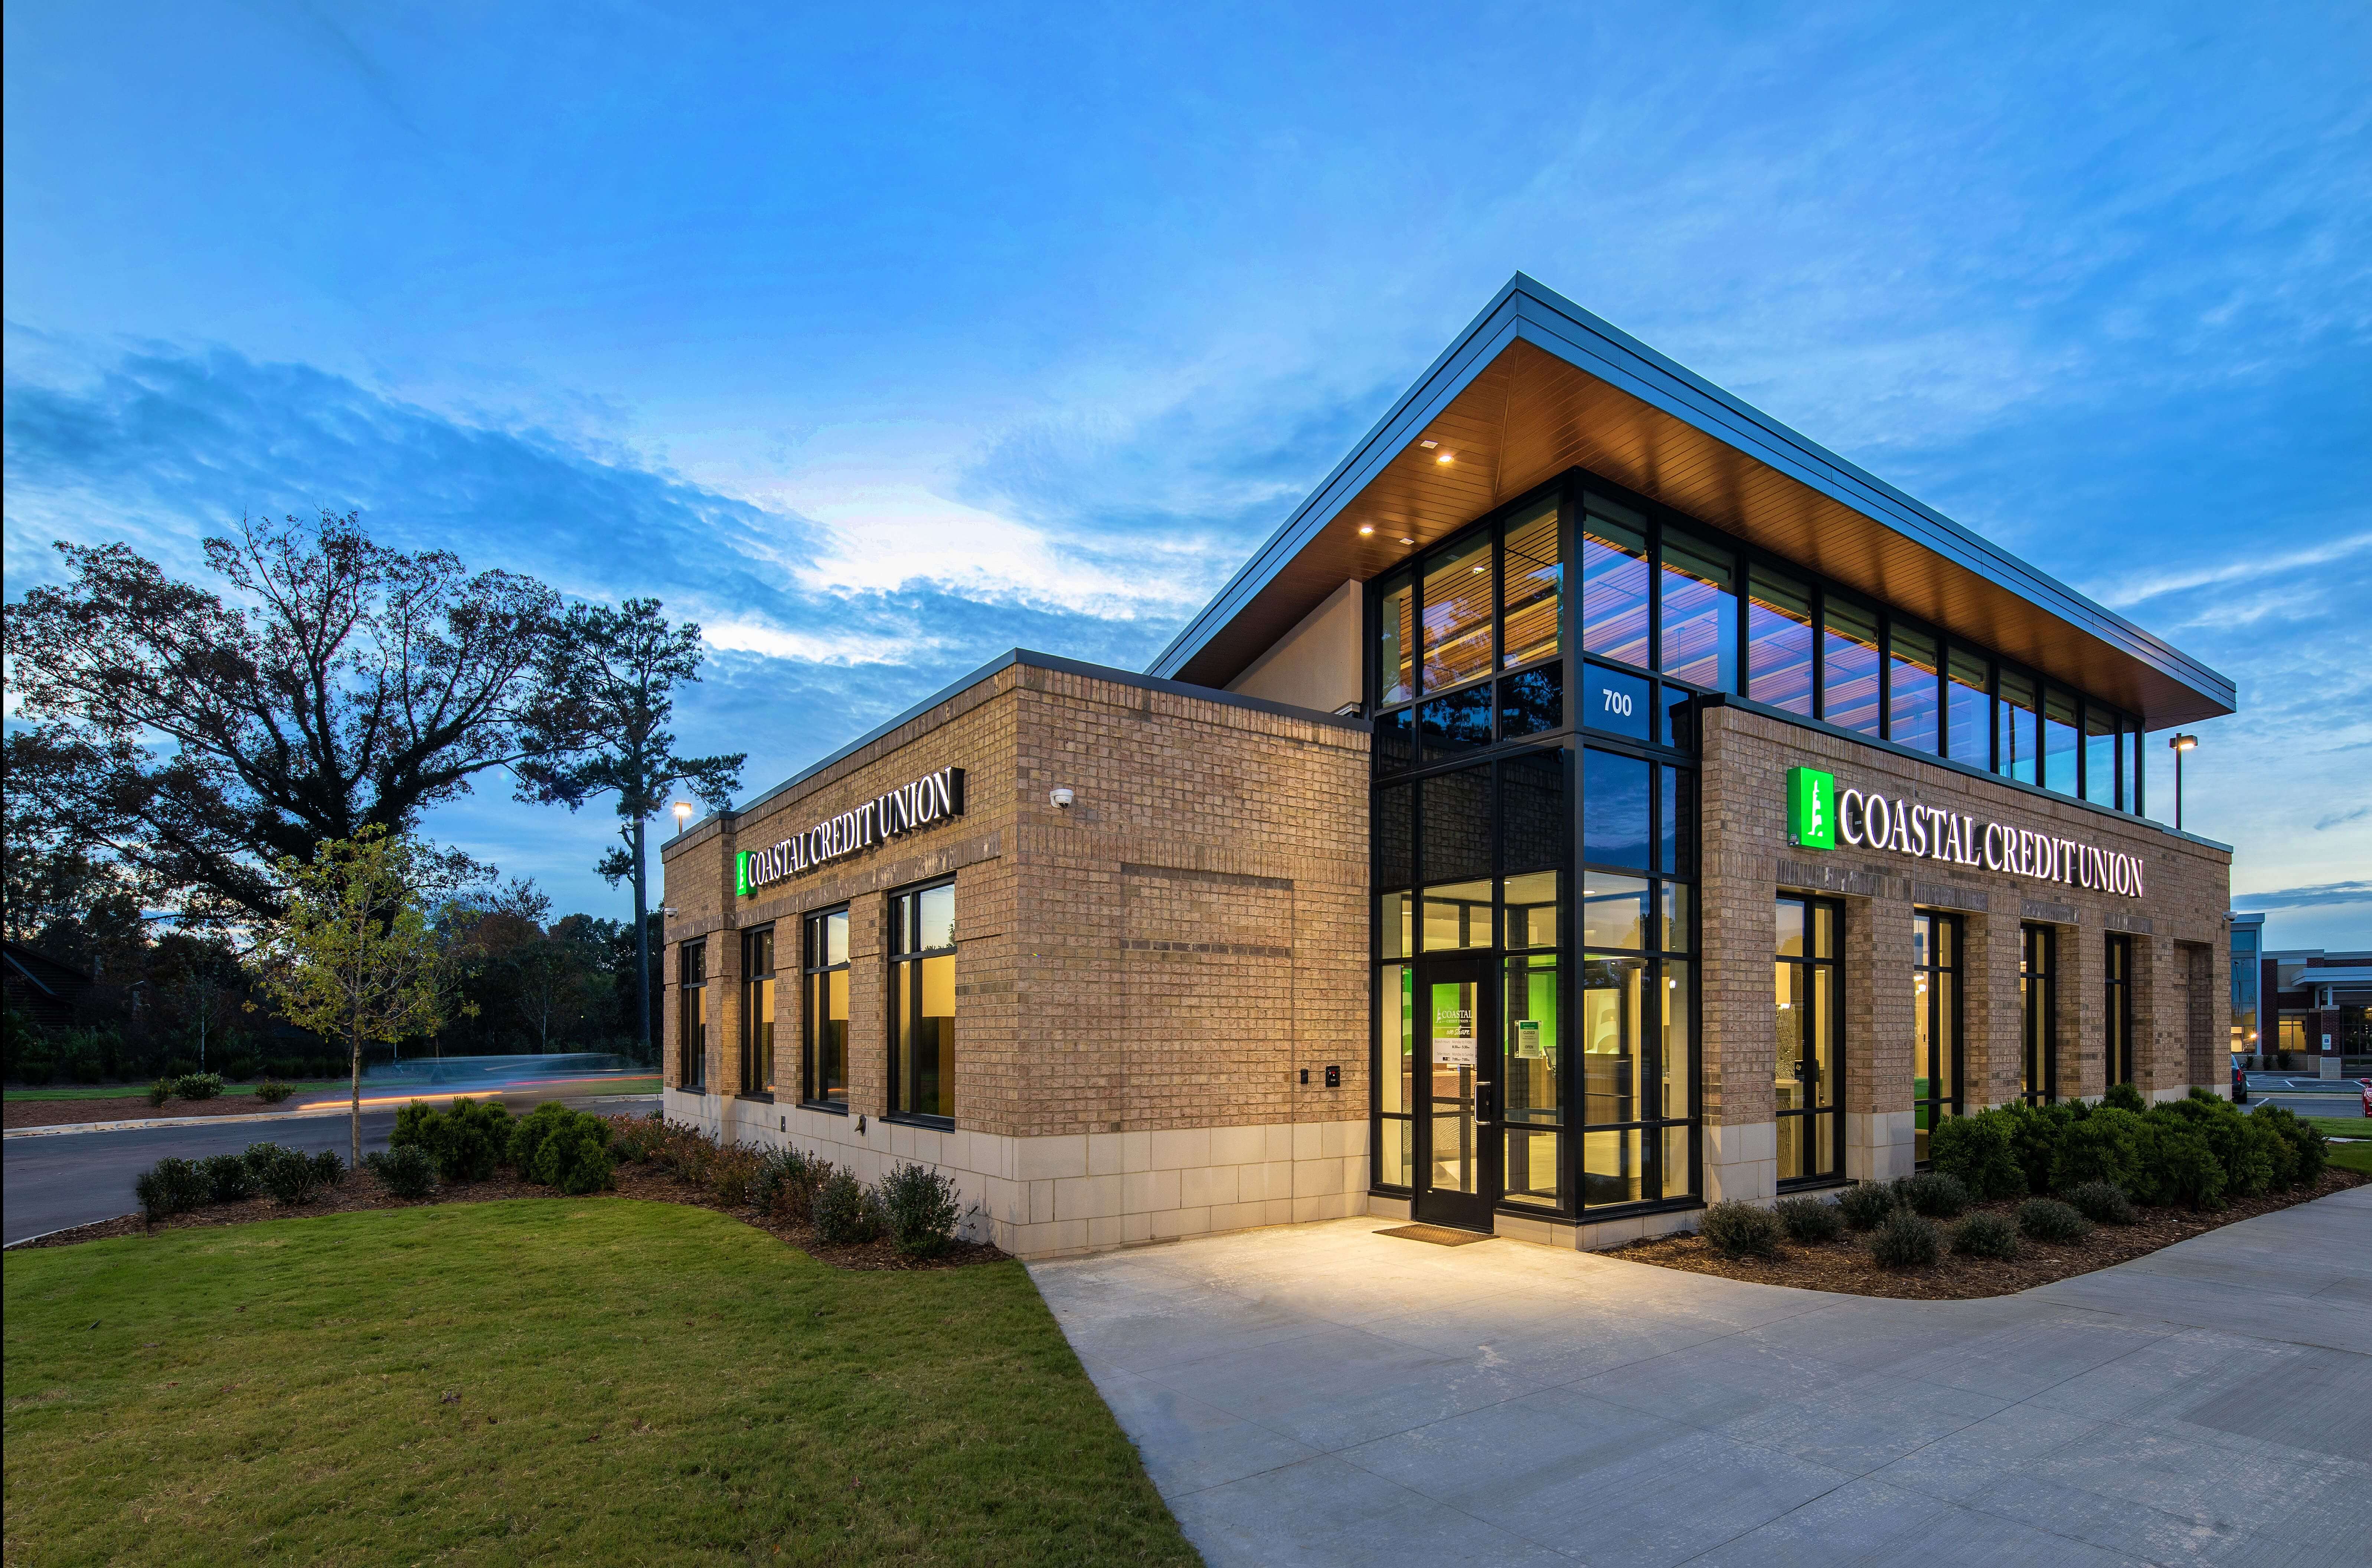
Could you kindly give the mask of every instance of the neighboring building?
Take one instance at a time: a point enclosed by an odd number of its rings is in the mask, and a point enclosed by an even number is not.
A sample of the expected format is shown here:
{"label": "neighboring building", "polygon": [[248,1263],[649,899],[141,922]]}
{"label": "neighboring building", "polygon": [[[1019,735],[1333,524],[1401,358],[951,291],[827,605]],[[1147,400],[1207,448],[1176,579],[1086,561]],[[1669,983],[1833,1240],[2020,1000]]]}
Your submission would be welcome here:
{"label": "neighboring building", "polygon": [[2230,1050],[2234,1055],[2256,1056],[2261,1048],[2262,988],[2260,970],[2264,914],[2234,912],[2228,915],[2229,932],[2231,1010]]}
{"label": "neighboring building", "polygon": [[49,958],[29,947],[8,940],[0,953],[0,986],[4,986],[6,1009],[39,1026],[61,1028],[75,1024],[80,1006],[88,1000],[96,982],[89,971]]}
{"label": "neighboring building", "polygon": [[[2266,1068],[2348,1075],[2347,1060],[2372,1056],[2372,951],[2262,950],[2260,945],[2262,916],[2234,915],[2233,925],[2234,1050],[2253,1052]],[[2250,1004],[2249,1034],[2262,1036],[2255,1044],[2244,1044],[2243,998]]]}
{"label": "neighboring building", "polygon": [[2145,731],[2231,713],[2230,681],[1518,276],[1142,676],[1017,650],[737,810],[703,819],[666,845],[669,1115],[733,1139],[815,1148],[870,1177],[905,1158],[952,1171],[1002,1246],[1029,1255],[1363,1212],[1594,1248],[1685,1224],[1698,1206],[1910,1171],[1937,1119],[2006,1101],[2093,1096],[2123,1080],[2159,1098],[2225,1082],[2215,1005],[2227,993],[2229,849],[2145,819]]}

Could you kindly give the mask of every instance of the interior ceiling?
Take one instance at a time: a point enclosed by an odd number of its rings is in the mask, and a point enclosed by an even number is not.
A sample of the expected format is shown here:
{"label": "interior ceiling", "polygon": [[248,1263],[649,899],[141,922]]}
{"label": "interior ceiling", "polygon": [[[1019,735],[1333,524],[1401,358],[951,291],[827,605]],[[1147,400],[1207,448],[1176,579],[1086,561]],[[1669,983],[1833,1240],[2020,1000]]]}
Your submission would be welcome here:
{"label": "interior ceiling", "polygon": [[2227,710],[2123,650],[1692,425],[1520,339],[1510,343],[1178,672],[1185,681],[1223,687],[1346,579],[1369,580],[1494,508],[1572,468],[1583,468],[2060,680],[2142,714],[2153,728],[2219,716]]}

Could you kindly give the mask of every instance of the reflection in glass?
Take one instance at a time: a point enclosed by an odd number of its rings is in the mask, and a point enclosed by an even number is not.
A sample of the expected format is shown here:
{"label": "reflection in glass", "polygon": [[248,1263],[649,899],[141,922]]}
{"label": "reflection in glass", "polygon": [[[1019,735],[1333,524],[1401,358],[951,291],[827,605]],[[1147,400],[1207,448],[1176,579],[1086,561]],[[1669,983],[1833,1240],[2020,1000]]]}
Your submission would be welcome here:
{"label": "reflection in glass", "polygon": [[1558,945],[1559,874],[1553,871],[1534,873],[1505,879],[1501,885],[1506,923],[1505,945],[1509,949],[1553,947]]}
{"label": "reflection in glass", "polygon": [[2052,689],[2046,692],[2043,714],[2044,787],[2073,796],[2077,790],[2077,736],[2076,703],[2068,694]]}
{"label": "reflection in glass", "polygon": [[2022,948],[2020,980],[2021,1002],[2023,1098],[2029,1105],[2044,1105],[2055,1100],[2055,1011],[2052,972],[2055,948],[2055,934],[2050,927],[2029,924],[2021,927]]}
{"label": "reflection in glass", "polygon": [[703,1084],[707,1038],[708,1001],[704,942],[687,942],[680,947],[680,1004],[677,1046],[678,1072],[676,1081],[678,1087],[699,1089]]}
{"label": "reflection in glass", "polygon": [[1689,1074],[1693,1056],[1692,966],[1683,960],[1665,959],[1661,965],[1663,992],[1657,1118],[1672,1121],[1688,1117],[1692,1111]]}
{"label": "reflection in glass", "polygon": [[1660,948],[1668,952],[1685,952],[1691,950],[1692,935],[1692,888],[1688,884],[1666,881],[1660,884]]}
{"label": "reflection in glass", "polygon": [[2040,783],[2037,768],[2040,744],[2038,703],[2034,686],[2030,679],[2004,668],[1999,675],[1999,701],[1996,706],[1997,734],[1995,766],[1999,773],[2025,784]]}
{"label": "reflection in glass", "polygon": [[956,1034],[955,1004],[957,928],[954,885],[949,883],[895,895],[891,900],[892,962],[891,970],[893,1046],[891,1110],[900,1114],[953,1119],[955,1112]]}
{"label": "reflection in glass", "polygon": [[2084,713],[2084,750],[2083,799],[2112,807],[2116,805],[2117,730],[2114,715],[2088,704]]}
{"label": "reflection in glass", "polygon": [[1948,661],[1948,754],[1953,761],[1979,768],[1989,768],[1991,738],[1988,663],[1982,658],[1956,646],[1950,650]]}
{"label": "reflection in glass", "polygon": [[1411,965],[1394,964],[1381,970],[1379,1032],[1383,1059],[1378,1076],[1378,1109],[1386,1114],[1401,1114],[1413,1110],[1413,972]]}
{"label": "reflection in glass", "polygon": [[1487,879],[1428,888],[1422,898],[1422,939],[1424,952],[1493,947],[1492,920],[1493,912],[1492,885]]}
{"label": "reflection in glass", "polygon": [[1878,617],[1872,611],[1831,595],[1824,598],[1822,660],[1823,704],[1820,716],[1830,723],[1874,736],[1879,733],[1879,654]]}
{"label": "reflection in glass", "polygon": [[1472,1193],[1479,1190],[1474,1092],[1479,1040],[1478,985],[1471,981],[1437,981],[1427,987],[1430,1052],[1430,1186],[1434,1191]]}
{"label": "reflection in glass", "polygon": [[1559,653],[1562,618],[1562,564],[1558,549],[1558,504],[1552,499],[1507,525],[1505,547],[1506,585],[1503,634],[1503,668],[1513,668]]}
{"label": "reflection in glass", "polygon": [[1563,1125],[1558,1008],[1560,972],[1554,957],[1510,959],[1507,968],[1504,1114],[1508,1129],[1504,1178],[1507,1199],[1551,1207],[1557,1203],[1560,1136],[1554,1130]]}
{"label": "reflection in glass", "polygon": [[1582,941],[1588,946],[1645,949],[1649,888],[1646,879],[1592,870],[1583,873]]}
{"label": "reflection in glass", "polygon": [[1648,682],[1645,679],[1616,672],[1594,664],[1586,664],[1584,691],[1578,719],[1585,727],[1603,730],[1643,740],[1650,738],[1653,718]]}
{"label": "reflection in glass", "polygon": [[1386,958],[1405,958],[1413,955],[1413,900],[1406,891],[1378,895],[1377,918],[1379,956]]}
{"label": "reflection in glass", "polygon": [[775,1018],[773,932],[769,928],[748,934],[743,939],[744,975],[740,1093],[747,1095],[771,1094],[773,1089]]}
{"label": "reflection in glass", "polygon": [[1939,749],[1939,656],[1936,639],[1897,624],[1890,631],[1889,645],[1889,738],[1899,744],[1931,753]]}
{"label": "reflection in glass", "polygon": [[1677,679],[1724,691],[1736,691],[1737,603],[1731,554],[1667,528],[1662,543],[1661,669]]}
{"label": "reflection in glass", "polygon": [[1375,681],[1378,703],[1387,705],[1408,701],[1413,694],[1412,615],[1413,597],[1410,586],[1404,582],[1383,596],[1378,621],[1379,638]]}
{"label": "reflection in glass", "polygon": [[2134,721],[2128,720],[2122,723],[2119,739],[2120,769],[2120,790],[2118,805],[2120,809],[2138,815],[2142,809],[2138,764],[2138,734]]}
{"label": "reflection in glass", "polygon": [[844,909],[809,916],[805,923],[805,954],[808,971],[806,1019],[807,1063],[804,1098],[809,1102],[845,1108],[847,1098],[849,1002],[848,944],[851,914]]}
{"label": "reflection in glass", "polygon": [[1645,962],[1641,959],[1592,953],[1587,956],[1582,966],[1580,1035],[1584,1084],[1583,1121],[1589,1125],[1629,1122],[1645,1118],[1641,1097],[1642,1008]]}
{"label": "reflection in glass", "polygon": [[1378,714],[1375,721],[1373,747],[1378,772],[1389,772],[1401,771],[1414,762],[1413,712],[1406,707]]}
{"label": "reflection in glass", "polygon": [[1645,870],[1649,867],[1649,764],[1641,760],[1593,749],[1584,750],[1584,860]]}
{"label": "reflection in glass", "polygon": [[952,884],[924,889],[916,897],[917,926],[912,951],[924,951],[955,946],[955,889]]}
{"label": "reflection in glass", "polygon": [[1419,730],[1424,761],[1441,761],[1490,745],[1492,738],[1493,702],[1489,686],[1476,686],[1418,704]]}
{"label": "reflection in glass", "polygon": [[1406,783],[1383,785],[1375,790],[1372,826],[1375,886],[1383,888],[1408,887],[1414,880],[1411,823],[1413,786]]}
{"label": "reflection in glass", "polygon": [[1584,1156],[1583,1199],[1587,1204],[1612,1204],[1638,1201],[1643,1195],[1645,1173],[1642,1153],[1643,1132],[1636,1129],[1619,1131],[1586,1130],[1581,1136]]}
{"label": "reflection in glass", "polygon": [[1690,1156],[1690,1130],[1684,1126],[1674,1126],[1662,1129],[1662,1152],[1661,1182],[1663,1195],[1669,1199],[1685,1198],[1693,1192],[1693,1163]]}
{"label": "reflection in glass", "polygon": [[1616,505],[1592,498],[1582,529],[1581,549],[1583,607],[1583,645],[1586,650],[1644,668],[1649,664],[1648,612],[1649,581],[1644,519]]}
{"label": "reflection in glass", "polygon": [[1423,780],[1419,791],[1422,828],[1423,881],[1453,881],[1488,875],[1492,868],[1491,767],[1486,765]]}
{"label": "reflection in glass", "polygon": [[1657,845],[1654,868],[1669,873],[1676,871],[1681,839],[1681,816],[1679,798],[1680,771],[1669,767],[1659,767],[1657,771],[1658,807],[1657,820]]}
{"label": "reflection in glass", "polygon": [[1525,752],[1502,760],[1498,766],[1502,819],[1502,868],[1511,873],[1564,866],[1570,861],[1571,815],[1567,807],[1566,782],[1571,753],[1560,749]]}
{"label": "reflection in glass", "polygon": [[1838,1022],[1834,1007],[1835,965],[1835,922],[1832,907],[1826,902],[1783,894],[1776,901],[1773,1084],[1779,1179],[1782,1182],[1833,1175],[1837,1167]]}
{"label": "reflection in glass", "polygon": [[1513,739],[1554,729],[1564,725],[1563,665],[1553,664],[1502,678],[1498,683],[1499,733],[1503,739]]}
{"label": "reflection in glass", "polygon": [[1377,1183],[1384,1186],[1407,1187],[1412,1179],[1412,1146],[1413,1122],[1406,1119],[1385,1119],[1378,1123],[1378,1153],[1379,1164]]}
{"label": "reflection in glass", "polygon": [[1801,582],[1757,564],[1750,569],[1748,619],[1749,698],[1808,717],[1813,714],[1813,636],[1810,590]]}
{"label": "reflection in glass", "polygon": [[1491,540],[1485,536],[1433,561],[1423,580],[1423,685],[1427,691],[1439,691],[1488,673],[1492,668],[1494,589]]}

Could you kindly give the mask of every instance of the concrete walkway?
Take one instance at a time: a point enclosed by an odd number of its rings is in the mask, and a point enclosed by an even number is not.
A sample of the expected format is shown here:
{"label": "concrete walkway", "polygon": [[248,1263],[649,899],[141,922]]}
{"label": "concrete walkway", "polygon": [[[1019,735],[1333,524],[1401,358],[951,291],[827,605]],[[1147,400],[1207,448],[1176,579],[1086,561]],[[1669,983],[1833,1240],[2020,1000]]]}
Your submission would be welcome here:
{"label": "concrete walkway", "polygon": [[1212,1564],[1735,1563],[1739,1565],[2230,1563],[2272,1568],[2372,1562],[2372,1187],[2359,1189],[2190,1240],[2124,1265],[2008,1297],[1958,1303],[1901,1302],[1754,1285],[1497,1239],[1451,1249],[1374,1234],[1389,1221],[1361,1219],[1278,1228],[1033,1265],[1032,1275],[1193,1543]]}

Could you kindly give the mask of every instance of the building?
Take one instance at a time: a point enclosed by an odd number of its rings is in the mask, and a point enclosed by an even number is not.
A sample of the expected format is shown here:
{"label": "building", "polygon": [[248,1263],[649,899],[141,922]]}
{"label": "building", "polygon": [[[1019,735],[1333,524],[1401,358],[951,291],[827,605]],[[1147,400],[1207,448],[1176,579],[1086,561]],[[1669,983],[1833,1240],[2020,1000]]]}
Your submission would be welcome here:
{"label": "building", "polygon": [[1937,1119],[1993,1104],[2095,1096],[2122,1080],[2157,1098],[2223,1085],[2229,849],[2145,819],[2145,731],[2231,713],[2230,681],[1518,275],[1142,675],[1017,650],[732,813],[704,819],[666,845],[669,1115],[737,1140],[798,1143],[871,1176],[902,1159],[952,1171],[1000,1246],[1030,1255],[1365,1212],[1592,1248],[1690,1224],[1697,1207],[1909,1172]]}
{"label": "building", "polygon": [[2372,951],[2267,950],[2262,947],[2262,914],[2231,914],[2232,1013],[2231,1051],[2259,1068],[2315,1073],[2332,1077],[2356,1075],[2350,1065],[2372,1055]]}

